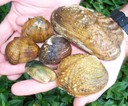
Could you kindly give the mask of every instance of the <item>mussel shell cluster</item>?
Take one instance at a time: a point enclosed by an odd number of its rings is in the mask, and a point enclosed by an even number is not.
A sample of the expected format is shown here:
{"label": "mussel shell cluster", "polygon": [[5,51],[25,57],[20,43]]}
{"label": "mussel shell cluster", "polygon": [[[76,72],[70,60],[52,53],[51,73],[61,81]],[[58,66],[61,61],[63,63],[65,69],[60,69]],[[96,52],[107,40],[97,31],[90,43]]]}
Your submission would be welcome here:
{"label": "mussel shell cluster", "polygon": [[[48,82],[56,80],[56,75],[54,71],[48,67],[43,64],[57,64],[64,58],[70,55],[71,53],[71,46],[68,40],[63,37],[60,35],[53,35],[53,31],[52,26],[48,21],[41,16],[37,16],[28,20],[23,26],[22,28],[21,37],[17,37],[12,40],[12,41],[8,43],[5,52],[6,50],[6,55],[7,59],[11,64],[15,65],[19,63],[26,63],[25,71],[34,79],[42,83],[48,83]],[[43,44],[42,45],[40,49],[37,43],[38,43],[45,43]],[[38,57],[40,61],[33,60]]]}
{"label": "mussel shell cluster", "polygon": [[[51,23],[46,20],[42,17],[38,16],[28,20],[23,26],[20,38],[16,38],[7,45],[6,50],[6,56],[11,64],[16,64],[24,62],[28,62],[25,67],[27,73],[34,79],[42,83],[47,83],[51,81],[57,80],[58,86],[65,90],[70,94],[76,97],[79,97],[88,95],[93,94],[103,89],[107,83],[109,77],[107,71],[103,65],[98,59],[107,60],[112,60],[117,58],[120,54],[120,46],[122,42],[123,38],[123,33],[120,27],[111,19],[101,14],[90,9],[88,9],[78,5],[74,5],[70,6],[66,6],[60,7],[55,10],[51,16]],[[72,50],[70,43],[74,43],[74,44],[87,52],[89,54],[71,54]],[[46,64],[54,65],[52,64],[58,64],[57,72],[58,70],[58,75],[52,70]],[[40,49],[36,43],[41,43],[43,43]],[[53,30],[57,33],[53,35]],[[38,61],[34,60],[38,56]]]}

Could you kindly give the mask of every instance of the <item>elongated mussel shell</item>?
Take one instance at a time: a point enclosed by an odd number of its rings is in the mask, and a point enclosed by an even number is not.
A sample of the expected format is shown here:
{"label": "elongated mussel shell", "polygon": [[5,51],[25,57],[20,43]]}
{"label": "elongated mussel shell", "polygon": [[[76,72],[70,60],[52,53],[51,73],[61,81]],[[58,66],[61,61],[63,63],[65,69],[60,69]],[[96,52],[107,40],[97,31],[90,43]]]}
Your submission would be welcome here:
{"label": "elongated mussel shell", "polygon": [[40,61],[34,60],[32,61],[31,61],[27,63],[26,64],[25,69],[28,74],[34,79],[42,83],[46,83],[56,80],[56,74],[53,70],[48,67],[43,65]]}
{"label": "elongated mussel shell", "polygon": [[12,64],[15,64],[22,63],[30,61],[34,59],[38,56],[39,52],[39,48],[40,49],[38,45],[31,39],[27,37],[21,37],[23,38],[19,37],[15,37],[12,41],[7,44],[5,51],[6,57],[8,61]]}
{"label": "elongated mussel shell", "polygon": [[63,36],[71,41],[84,50],[91,54],[93,54],[99,58],[105,60],[112,60],[118,57],[120,53],[120,46],[124,38],[123,33],[121,29],[117,24],[116,22],[115,22],[111,19],[99,13],[89,9],[85,8],[81,6],[75,5],[71,5],[73,6],[66,6],[60,7],[53,12],[51,19],[52,24],[54,29],[56,33],[63,35]]}
{"label": "elongated mussel shell", "polygon": [[68,40],[63,37],[64,36],[58,35],[54,35],[52,36],[48,39],[45,41],[40,50],[39,56],[39,60],[43,63],[48,64],[57,64],[64,58],[70,55],[71,53],[71,46]]}
{"label": "elongated mussel shell", "polygon": [[76,97],[80,97],[85,96],[96,93],[104,88],[108,81],[108,74],[105,68],[96,57],[92,55],[82,54],[74,54],[76,55],[71,55],[63,59],[58,66],[58,75],[57,82],[58,86],[65,90],[70,94]]}

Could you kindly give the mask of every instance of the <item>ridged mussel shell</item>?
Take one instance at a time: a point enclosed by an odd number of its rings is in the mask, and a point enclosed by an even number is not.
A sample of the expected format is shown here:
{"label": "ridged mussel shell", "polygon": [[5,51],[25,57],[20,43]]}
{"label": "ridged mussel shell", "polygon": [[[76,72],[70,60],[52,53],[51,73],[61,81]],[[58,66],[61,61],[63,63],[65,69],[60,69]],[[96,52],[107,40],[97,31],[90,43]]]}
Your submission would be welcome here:
{"label": "ridged mussel shell", "polygon": [[12,41],[7,44],[5,51],[6,57],[7,59],[10,63],[16,65],[14,64],[22,63],[30,61],[34,59],[38,56],[39,52],[39,48],[40,49],[38,45],[31,39],[26,37],[15,37]]}
{"label": "ridged mussel shell", "polygon": [[42,63],[47,64],[57,64],[64,58],[70,55],[72,50],[71,46],[68,40],[63,37],[64,36],[58,35],[54,35],[52,36],[48,39],[45,41],[40,50],[39,57],[39,59]]}
{"label": "ridged mussel shell", "polygon": [[40,61],[34,60],[33,61],[27,62],[25,68],[26,72],[34,79],[42,83],[46,83],[56,80],[56,74],[53,70],[48,67],[43,65]]}
{"label": "ridged mussel shell", "polygon": [[28,21],[23,25],[21,34],[23,37],[27,37],[26,36],[31,38],[32,39],[37,43],[39,43],[43,42],[51,36],[52,36],[53,32],[53,29],[49,21],[45,19],[45,18],[41,16],[39,16],[32,18],[28,19]]}
{"label": "ridged mussel shell", "polygon": [[65,90],[70,94],[76,97],[80,97],[85,96],[96,93],[104,88],[108,81],[108,74],[105,68],[96,57],[92,55],[82,54],[74,54],[76,55],[71,55],[63,59],[58,66],[58,75],[57,82],[58,86]]}
{"label": "ridged mussel shell", "polygon": [[120,53],[120,46],[123,39],[124,38],[123,33],[121,29],[117,24],[117,23],[112,20],[112,19],[105,16],[100,13],[93,11],[93,10],[76,5],[71,5],[73,6],[66,6],[60,7],[53,12],[52,14],[51,21],[54,29],[56,33],[60,34],[74,43],[81,48],[89,53],[94,55],[101,59],[106,60],[112,60],[118,57]]}

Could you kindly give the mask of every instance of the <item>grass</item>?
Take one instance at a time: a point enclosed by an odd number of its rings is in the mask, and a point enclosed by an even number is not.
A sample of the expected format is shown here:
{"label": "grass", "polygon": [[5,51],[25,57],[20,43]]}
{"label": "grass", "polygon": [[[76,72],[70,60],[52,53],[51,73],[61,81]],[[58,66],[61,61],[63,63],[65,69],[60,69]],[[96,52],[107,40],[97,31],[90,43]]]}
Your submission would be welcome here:
{"label": "grass", "polygon": [[[18,81],[26,79],[28,79],[28,75],[24,74],[23,74],[21,78],[19,80],[15,81],[11,81],[6,78],[6,76],[2,76],[0,79],[0,106],[72,106],[73,101],[73,97],[69,95],[64,91],[59,89],[60,88],[56,88],[50,91],[44,93],[36,94],[37,95],[19,97],[12,94],[10,90],[11,86]],[[102,95],[98,100],[87,105],[88,106],[128,106],[128,66],[128,62],[126,61],[122,66],[122,67],[118,76],[118,78],[115,84]],[[109,16],[110,12],[114,10],[114,9],[118,9],[122,7],[124,4],[128,2],[127,0],[88,0],[84,1],[80,4],[88,8],[91,8],[97,11],[102,13],[107,16]],[[7,4],[5,5],[0,7],[0,22],[2,21],[7,14],[9,10],[11,4]]]}

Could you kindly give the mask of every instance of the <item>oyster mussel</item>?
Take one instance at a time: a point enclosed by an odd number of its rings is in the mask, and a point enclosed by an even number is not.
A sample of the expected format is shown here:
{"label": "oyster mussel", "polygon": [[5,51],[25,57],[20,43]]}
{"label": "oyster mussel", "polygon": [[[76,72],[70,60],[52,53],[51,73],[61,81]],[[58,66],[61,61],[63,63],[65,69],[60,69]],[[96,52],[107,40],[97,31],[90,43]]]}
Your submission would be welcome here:
{"label": "oyster mussel", "polygon": [[69,40],[74,43],[81,48],[89,53],[94,55],[101,59],[106,60],[112,60],[118,57],[120,53],[120,46],[123,39],[123,33],[121,29],[117,24],[117,23],[112,20],[112,19],[105,16],[100,13],[94,11],[90,9],[85,8],[81,6],[75,5],[71,5],[73,6],[66,6],[60,7],[53,12],[52,14],[51,21],[54,29],[56,33],[60,34]]}

